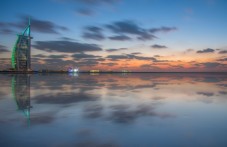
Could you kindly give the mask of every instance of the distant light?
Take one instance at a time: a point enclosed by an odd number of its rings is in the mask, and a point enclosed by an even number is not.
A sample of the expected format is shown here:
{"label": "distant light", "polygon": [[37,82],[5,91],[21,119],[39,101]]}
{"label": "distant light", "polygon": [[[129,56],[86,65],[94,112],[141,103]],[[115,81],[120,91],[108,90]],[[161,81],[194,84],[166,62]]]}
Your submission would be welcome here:
{"label": "distant light", "polygon": [[68,72],[73,73],[79,72],[79,69],[78,68],[74,68],[73,70],[73,68],[69,68],[68,71]]}
{"label": "distant light", "polygon": [[78,72],[78,68],[76,68],[72,70],[75,72]]}

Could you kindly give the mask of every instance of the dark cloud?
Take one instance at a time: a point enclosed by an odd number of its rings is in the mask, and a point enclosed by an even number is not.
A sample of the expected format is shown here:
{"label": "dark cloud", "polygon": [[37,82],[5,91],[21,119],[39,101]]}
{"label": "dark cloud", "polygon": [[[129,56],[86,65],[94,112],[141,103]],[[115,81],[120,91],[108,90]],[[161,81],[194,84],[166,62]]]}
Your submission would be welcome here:
{"label": "dark cloud", "polygon": [[94,101],[98,99],[98,96],[96,95],[91,95],[83,93],[60,93],[56,95],[40,95],[35,97],[34,99],[36,102],[37,103],[54,104],[67,104],[79,102],[90,101]]}
{"label": "dark cloud", "polygon": [[227,84],[217,84],[218,86],[225,87],[227,88]]}
{"label": "dark cloud", "polygon": [[83,3],[91,5],[104,4],[113,4],[120,1],[121,0],[75,0],[73,1],[78,1]]}
{"label": "dark cloud", "polygon": [[84,140],[78,143],[72,144],[64,144],[61,146],[68,146],[83,147],[118,147],[120,146],[116,143],[112,141],[107,142],[109,141],[99,142],[96,140]]}
{"label": "dark cloud", "polygon": [[4,27],[7,26],[5,23],[1,22],[0,23],[0,27]]}
{"label": "dark cloud", "polygon": [[222,64],[215,62],[208,62],[206,63],[200,63],[203,65],[207,68],[212,68],[217,67],[222,65]]}
{"label": "dark cloud", "polygon": [[52,123],[55,119],[53,116],[53,114],[50,114],[46,115],[48,114],[44,114],[42,115],[32,115],[30,119],[30,120],[32,123],[32,125],[35,125],[48,124]]}
{"label": "dark cloud", "polygon": [[108,58],[114,60],[128,59],[129,58],[125,55],[109,55],[105,58]]}
{"label": "dark cloud", "polygon": [[174,31],[178,29],[175,27],[161,27],[159,28],[153,28],[149,30],[151,33],[163,32],[167,33],[166,32]]}
{"label": "dark cloud", "polygon": [[132,52],[134,53],[130,53],[133,55],[143,54],[140,52]]}
{"label": "dark cloud", "polygon": [[98,45],[94,44],[81,43],[77,42],[67,41],[36,41],[34,46],[33,44],[33,46],[34,48],[48,52],[53,52],[55,51],[60,52],[73,53],[78,52],[95,51],[100,51],[102,50]]}
{"label": "dark cloud", "polygon": [[206,48],[208,49],[205,49],[197,51],[197,53],[212,53],[216,50],[210,48]]}
{"label": "dark cloud", "polygon": [[84,114],[86,118],[92,118],[92,119],[101,117],[103,114],[102,115],[103,106],[98,104],[93,105],[95,104],[91,105],[86,105],[84,110]]}
{"label": "dark cloud", "polygon": [[137,37],[137,39],[142,40],[152,40],[156,38],[155,36],[149,33],[149,31],[143,28],[139,27],[140,26],[135,23],[136,22],[130,21],[120,21],[116,22],[112,23],[114,24],[109,24],[105,26],[113,32],[120,35],[125,34],[129,34],[138,36]]}
{"label": "dark cloud", "polygon": [[46,58],[47,56],[43,54],[38,54],[36,55],[32,55],[33,57],[40,58]]}
{"label": "dark cloud", "polygon": [[[153,34],[154,30],[153,32],[148,29],[142,27],[134,21],[130,20],[122,20],[124,21],[119,21],[108,24],[105,25],[105,28],[97,27],[94,26],[86,27],[85,31],[82,36],[85,38],[89,39],[100,40],[105,39],[105,37],[102,33],[102,30],[106,28],[112,32],[114,33],[114,35],[107,37],[111,40],[122,41],[127,41],[132,39],[133,38],[144,41],[148,40],[152,40],[156,38],[158,38]],[[176,30],[176,28],[172,27],[162,27],[157,29],[156,30],[156,31],[160,31],[167,32],[174,30]]]}
{"label": "dark cloud", "polygon": [[166,46],[162,45],[155,44],[151,46],[152,48],[161,49],[168,48]]}
{"label": "dark cloud", "polygon": [[76,40],[68,37],[61,37],[60,40],[73,41],[74,41]]}
{"label": "dark cloud", "polygon": [[219,59],[216,61],[227,61],[227,58],[221,58],[223,59]]}
{"label": "dark cloud", "polygon": [[66,58],[68,56],[66,55],[62,55],[64,54],[60,55],[49,55],[48,58]]}
{"label": "dark cloud", "polygon": [[124,41],[132,40],[131,39],[131,38],[125,35],[118,35],[109,37],[107,37],[111,40]]}
{"label": "dark cloud", "polygon": [[172,62],[169,60],[159,60],[155,58],[153,61],[154,62]]}
{"label": "dark cloud", "polygon": [[76,10],[77,13],[84,16],[90,16],[94,15],[94,11],[90,10],[92,9],[81,8],[81,9]]}
{"label": "dark cloud", "polygon": [[159,67],[151,65],[152,64],[144,64],[140,65],[141,68],[150,69],[161,69]]}
{"label": "dark cloud", "polygon": [[227,92],[225,91],[219,91],[219,93],[223,95],[227,95]]}
{"label": "dark cloud", "polygon": [[37,58],[39,59],[34,60],[34,58],[32,58],[32,62],[36,64],[33,64],[33,68],[36,69],[48,69],[53,70],[51,69],[55,70],[57,69],[61,70],[59,69],[63,70],[62,69],[66,70],[67,68],[67,67],[71,66],[76,65],[76,62],[72,60],[63,60],[60,58],[53,58],[43,59]]}
{"label": "dark cloud", "polygon": [[90,58],[98,58],[102,56],[98,56],[87,54],[81,53],[79,54],[74,54],[71,56],[75,59],[79,59]]}
{"label": "dark cloud", "polygon": [[154,57],[158,57],[157,58],[162,56],[158,55],[154,55]]}
{"label": "dark cloud", "polygon": [[85,60],[75,63],[79,66],[95,66],[100,63],[96,60],[90,59],[86,59],[88,60]]}
{"label": "dark cloud", "polygon": [[118,65],[118,63],[101,63],[102,65],[113,66]]}
{"label": "dark cloud", "polygon": [[129,59],[144,60],[151,60],[152,61],[157,60],[153,57],[150,57],[138,56],[131,54],[128,54],[124,55],[109,55],[106,57],[114,61],[115,61],[123,59]]}
{"label": "dark cloud", "polygon": [[[92,56],[88,55],[87,58],[85,54],[85,59],[83,56],[82,58],[83,54],[81,57],[78,55],[78,58],[74,57],[75,58],[73,59],[78,61],[73,64],[81,67],[82,66],[96,66],[100,63],[99,62],[107,60],[103,58],[99,58]],[[91,57],[88,57],[89,56]]]}
{"label": "dark cloud", "polygon": [[214,93],[210,92],[197,92],[197,94],[202,95],[209,97],[214,95]]}
{"label": "dark cloud", "polygon": [[14,32],[14,31],[8,28],[0,28],[0,33],[5,34],[13,34]]}
{"label": "dark cloud", "polygon": [[141,117],[146,117],[144,116],[151,117],[158,117],[162,118],[175,117],[172,115],[167,113],[163,113],[163,114],[155,112],[155,111],[154,107],[146,105],[139,105],[133,110],[130,109],[130,106],[124,105],[115,105],[117,106],[112,106],[112,111],[109,117],[108,118],[112,121],[118,123],[124,123],[122,124],[128,123],[132,123],[137,119]]}
{"label": "dark cloud", "polygon": [[94,26],[88,26],[90,27],[86,27],[84,32],[82,36],[83,38],[97,40],[101,40],[105,39],[105,37],[102,33],[102,28]]}
{"label": "dark cloud", "polygon": [[48,64],[55,65],[53,64],[57,64],[63,62],[63,60],[58,58],[51,58],[53,59],[50,58],[48,59],[43,59],[43,61],[44,61]]}
{"label": "dark cloud", "polygon": [[227,50],[221,50],[223,51],[219,51],[219,54],[227,54]]}
{"label": "dark cloud", "polygon": [[7,50],[6,46],[0,45],[0,53],[6,52],[10,52],[11,51]]}
{"label": "dark cloud", "polygon": [[0,33],[3,34],[10,34],[14,32],[10,27],[9,29],[10,25],[8,23],[0,22]]}
{"label": "dark cloud", "polygon": [[[31,18],[32,31],[34,31],[42,33],[59,34],[59,31],[68,31],[69,29],[63,26],[58,25],[50,21],[42,20],[37,19],[33,17],[29,17]],[[13,23],[9,23],[10,26],[12,27],[16,27],[20,29],[24,28],[28,23],[28,20],[29,16],[22,16],[19,18],[21,18],[20,22]]]}
{"label": "dark cloud", "polygon": [[118,51],[127,50],[127,48],[120,48],[118,49],[106,49],[107,52],[114,52]]}

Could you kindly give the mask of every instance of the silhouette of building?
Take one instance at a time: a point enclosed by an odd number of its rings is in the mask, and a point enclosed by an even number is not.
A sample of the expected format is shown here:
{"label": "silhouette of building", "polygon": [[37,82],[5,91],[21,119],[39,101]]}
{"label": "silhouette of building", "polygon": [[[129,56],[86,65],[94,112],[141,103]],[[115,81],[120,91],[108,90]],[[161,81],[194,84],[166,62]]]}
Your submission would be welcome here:
{"label": "silhouette of building", "polygon": [[31,70],[31,41],[32,37],[30,35],[31,30],[30,29],[30,20],[29,18],[28,25],[24,30],[22,33],[23,34],[18,34],[18,36],[12,52],[11,63],[12,63],[12,67],[14,70],[21,71],[27,71]]}

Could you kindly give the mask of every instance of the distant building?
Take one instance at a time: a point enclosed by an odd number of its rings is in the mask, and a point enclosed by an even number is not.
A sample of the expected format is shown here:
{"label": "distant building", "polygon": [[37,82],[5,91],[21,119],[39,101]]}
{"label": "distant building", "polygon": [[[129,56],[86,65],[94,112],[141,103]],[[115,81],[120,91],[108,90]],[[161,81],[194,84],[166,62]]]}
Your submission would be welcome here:
{"label": "distant building", "polygon": [[90,73],[99,73],[101,71],[99,70],[90,70]]}
{"label": "distant building", "polygon": [[29,21],[28,25],[22,33],[18,35],[16,42],[12,51],[12,55],[11,60],[12,67],[14,70],[21,71],[27,71],[31,70],[31,39],[32,39],[30,35],[30,18]]}
{"label": "distant building", "polygon": [[122,70],[121,72],[126,73],[131,72],[127,70]]}

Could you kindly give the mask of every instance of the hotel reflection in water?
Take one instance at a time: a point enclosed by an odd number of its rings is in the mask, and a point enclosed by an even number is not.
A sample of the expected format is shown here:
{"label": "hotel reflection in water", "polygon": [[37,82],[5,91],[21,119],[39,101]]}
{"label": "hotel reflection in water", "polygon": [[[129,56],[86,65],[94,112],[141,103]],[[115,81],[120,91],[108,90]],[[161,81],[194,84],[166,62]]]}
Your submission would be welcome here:
{"label": "hotel reflection in water", "polygon": [[30,101],[30,75],[26,74],[15,74],[17,75],[13,75],[12,80],[12,86],[11,84],[12,90],[12,94],[17,106],[17,110],[22,112],[25,117],[27,118],[27,123],[29,127],[30,123],[30,110],[31,106]]}

